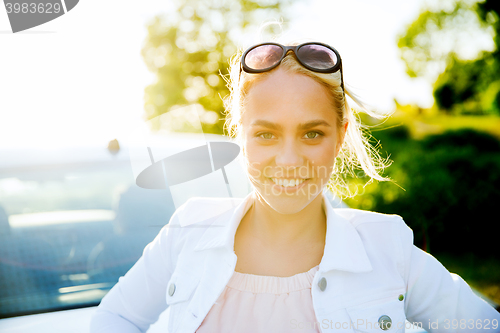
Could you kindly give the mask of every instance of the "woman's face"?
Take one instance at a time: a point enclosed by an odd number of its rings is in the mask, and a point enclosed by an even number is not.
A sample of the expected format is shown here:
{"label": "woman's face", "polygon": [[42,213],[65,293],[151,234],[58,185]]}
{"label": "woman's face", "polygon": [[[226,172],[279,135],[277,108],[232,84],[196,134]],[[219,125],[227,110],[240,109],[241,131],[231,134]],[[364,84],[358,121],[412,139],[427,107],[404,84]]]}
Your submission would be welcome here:
{"label": "woman's face", "polygon": [[284,214],[291,214],[300,211],[322,192],[330,177],[343,135],[339,135],[337,128],[336,114],[326,88],[311,78],[301,74],[288,73],[281,69],[278,69],[271,74],[253,84],[248,93],[244,111],[242,117],[243,143],[250,178],[258,194],[275,210]]}

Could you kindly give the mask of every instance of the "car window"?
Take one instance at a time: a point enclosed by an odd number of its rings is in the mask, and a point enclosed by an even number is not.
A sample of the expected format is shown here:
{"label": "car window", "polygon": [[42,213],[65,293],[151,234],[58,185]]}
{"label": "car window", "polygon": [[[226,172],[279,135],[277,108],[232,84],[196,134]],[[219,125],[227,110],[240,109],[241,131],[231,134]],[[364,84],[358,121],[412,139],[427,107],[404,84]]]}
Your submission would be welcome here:
{"label": "car window", "polygon": [[169,190],[148,190],[136,186],[129,159],[109,159],[103,161],[95,160],[80,161],[76,163],[65,163],[63,159],[54,164],[37,162],[19,167],[9,166],[2,169],[0,164],[0,318],[94,305],[97,305],[106,293],[133,265],[140,257],[145,246],[152,241],[163,225],[168,222],[175,209]]}

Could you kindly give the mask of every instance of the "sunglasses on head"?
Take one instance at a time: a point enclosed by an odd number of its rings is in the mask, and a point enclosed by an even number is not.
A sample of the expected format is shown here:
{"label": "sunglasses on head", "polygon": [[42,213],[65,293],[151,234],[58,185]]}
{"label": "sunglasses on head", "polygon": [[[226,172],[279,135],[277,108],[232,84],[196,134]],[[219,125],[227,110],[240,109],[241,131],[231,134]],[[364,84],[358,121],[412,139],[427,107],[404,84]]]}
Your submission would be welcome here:
{"label": "sunglasses on head", "polygon": [[241,58],[240,75],[242,70],[248,73],[260,73],[272,70],[279,65],[289,51],[293,51],[299,63],[306,68],[314,72],[323,73],[334,73],[340,70],[341,76],[341,87],[344,92],[344,88],[341,59],[338,51],[328,45],[316,42],[311,42],[305,43],[295,46],[286,46],[276,43],[269,42],[256,45],[251,47],[244,52]]}

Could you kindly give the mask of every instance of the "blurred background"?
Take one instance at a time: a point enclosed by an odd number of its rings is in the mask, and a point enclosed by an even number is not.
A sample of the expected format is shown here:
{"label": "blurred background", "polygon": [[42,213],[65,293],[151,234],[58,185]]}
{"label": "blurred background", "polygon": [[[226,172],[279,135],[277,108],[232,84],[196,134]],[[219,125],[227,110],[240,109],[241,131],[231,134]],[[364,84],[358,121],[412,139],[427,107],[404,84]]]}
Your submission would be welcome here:
{"label": "blurred background", "polygon": [[[500,304],[500,265],[497,203],[500,199],[500,28],[498,7],[493,0],[406,0],[351,0],[184,0],[135,2],[111,0],[107,2],[86,0],[63,17],[27,31],[12,35],[5,11],[0,13],[0,92],[0,148],[12,153],[29,147],[42,151],[90,146],[106,146],[114,138],[122,145],[133,144],[132,132],[142,125],[152,133],[161,130],[157,122],[147,121],[189,105],[197,110],[204,133],[223,134],[224,112],[222,98],[229,94],[222,76],[227,76],[227,61],[234,53],[256,43],[278,37],[282,40],[314,39],[334,46],[342,56],[345,81],[371,109],[391,116],[382,121],[359,114],[373,145],[394,163],[384,172],[395,181],[369,184],[361,171],[349,182],[360,195],[344,200],[350,207],[401,215],[414,232],[416,245],[434,255],[451,271],[457,273],[483,294]],[[10,194],[8,184],[0,180],[0,202]],[[281,26],[264,24],[274,21],[281,22]],[[4,215],[14,214],[7,207]]]}

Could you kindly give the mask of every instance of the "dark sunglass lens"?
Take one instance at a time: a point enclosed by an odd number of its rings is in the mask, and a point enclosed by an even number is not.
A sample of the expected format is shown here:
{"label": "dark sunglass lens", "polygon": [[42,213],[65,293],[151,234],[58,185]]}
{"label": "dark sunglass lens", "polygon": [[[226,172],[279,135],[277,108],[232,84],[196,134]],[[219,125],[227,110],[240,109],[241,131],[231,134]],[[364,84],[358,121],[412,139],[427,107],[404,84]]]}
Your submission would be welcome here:
{"label": "dark sunglass lens", "polygon": [[250,68],[256,70],[261,70],[266,69],[274,65],[279,62],[283,53],[283,49],[279,46],[275,45],[263,45],[255,48],[248,52],[245,58],[245,64]]}
{"label": "dark sunglass lens", "polygon": [[321,45],[309,44],[299,48],[297,56],[305,64],[313,68],[320,69],[329,69],[333,67],[337,64],[338,60],[337,55],[330,49]]}

